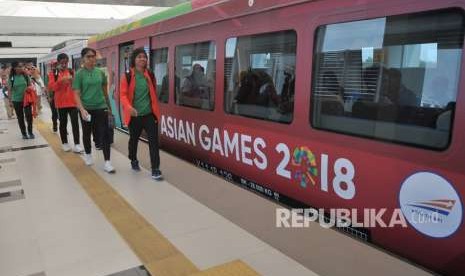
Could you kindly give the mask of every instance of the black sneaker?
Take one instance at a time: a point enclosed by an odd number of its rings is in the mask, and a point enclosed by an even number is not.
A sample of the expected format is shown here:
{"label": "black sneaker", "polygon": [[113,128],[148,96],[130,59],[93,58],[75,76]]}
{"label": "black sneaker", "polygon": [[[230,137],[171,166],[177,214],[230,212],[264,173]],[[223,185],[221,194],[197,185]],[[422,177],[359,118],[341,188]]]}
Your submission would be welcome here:
{"label": "black sneaker", "polygon": [[28,137],[28,139],[35,139],[35,135],[33,134],[29,134]]}
{"label": "black sneaker", "polygon": [[132,170],[136,171],[140,171],[141,170],[139,164],[138,160],[134,160],[132,161],[131,162],[131,166]]}
{"label": "black sneaker", "polygon": [[156,169],[152,170],[152,179],[157,180],[162,180],[163,177],[161,171],[159,169]]}
{"label": "black sneaker", "polygon": [[28,138],[29,137],[25,134],[23,134],[22,137],[22,139],[27,140]]}

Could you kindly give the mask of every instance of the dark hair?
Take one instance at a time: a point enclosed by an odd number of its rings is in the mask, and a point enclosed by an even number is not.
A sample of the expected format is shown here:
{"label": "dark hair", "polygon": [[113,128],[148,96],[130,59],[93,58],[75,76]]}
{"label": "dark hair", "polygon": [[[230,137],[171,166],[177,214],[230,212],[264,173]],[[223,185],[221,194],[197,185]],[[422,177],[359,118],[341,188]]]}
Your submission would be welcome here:
{"label": "dark hair", "polygon": [[135,61],[137,56],[142,53],[144,54],[146,58],[148,58],[147,54],[144,49],[143,47],[139,47],[141,48],[136,48],[132,53],[130,59],[130,67],[134,68],[135,66]]}
{"label": "dark hair", "polygon": [[96,50],[92,48],[86,47],[87,48],[83,48],[81,51],[81,56],[82,58],[89,52],[93,52],[96,56]]}
{"label": "dark hair", "polygon": [[57,57],[57,61],[63,60],[64,59],[68,59],[69,61],[69,58],[67,54],[65,53],[60,53]]}
{"label": "dark hair", "polygon": [[15,69],[19,66],[20,62],[16,61],[13,61],[11,65],[11,69],[9,77],[10,80],[13,79],[16,74],[16,73]]}

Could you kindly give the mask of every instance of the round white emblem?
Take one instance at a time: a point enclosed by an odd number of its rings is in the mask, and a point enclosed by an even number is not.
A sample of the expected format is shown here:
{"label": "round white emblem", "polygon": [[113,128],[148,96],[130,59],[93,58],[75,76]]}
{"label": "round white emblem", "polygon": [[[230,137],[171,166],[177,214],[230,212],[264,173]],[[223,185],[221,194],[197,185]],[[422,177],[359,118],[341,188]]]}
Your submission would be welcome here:
{"label": "round white emblem", "polygon": [[405,217],[410,224],[412,226],[421,233],[428,236],[436,238],[445,238],[455,233],[462,223],[462,212],[463,214],[462,204],[459,196],[451,184],[444,178],[436,174],[428,172],[418,172],[408,177],[403,183],[400,191],[399,200],[401,209]]}

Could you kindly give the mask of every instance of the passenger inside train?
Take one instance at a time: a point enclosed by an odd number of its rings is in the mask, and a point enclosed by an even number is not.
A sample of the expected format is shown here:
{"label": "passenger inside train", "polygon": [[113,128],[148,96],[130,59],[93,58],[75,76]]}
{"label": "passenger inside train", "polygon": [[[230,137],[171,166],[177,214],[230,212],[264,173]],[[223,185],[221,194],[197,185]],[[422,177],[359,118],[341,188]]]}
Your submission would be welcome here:
{"label": "passenger inside train", "polygon": [[215,80],[216,75],[215,64],[216,58],[214,54],[215,45],[211,42],[203,42],[189,45],[178,46],[179,50],[176,53],[182,64],[177,67],[175,76],[180,79],[175,79],[176,91],[176,101],[181,105],[199,108],[209,110],[213,110],[214,106]]}
{"label": "passenger inside train", "polygon": [[291,123],[293,114],[295,86],[295,47],[296,39],[294,31],[284,31],[280,32],[231,38],[227,42],[226,65],[225,78],[226,82],[225,87],[226,109],[228,113],[249,117],[275,121],[285,123]]}
{"label": "passenger inside train", "polygon": [[203,99],[209,98],[210,90],[208,85],[207,80],[205,73],[205,68],[198,64],[194,64],[192,68],[191,74],[185,77],[182,82],[181,91],[184,95],[184,97],[189,97]]}

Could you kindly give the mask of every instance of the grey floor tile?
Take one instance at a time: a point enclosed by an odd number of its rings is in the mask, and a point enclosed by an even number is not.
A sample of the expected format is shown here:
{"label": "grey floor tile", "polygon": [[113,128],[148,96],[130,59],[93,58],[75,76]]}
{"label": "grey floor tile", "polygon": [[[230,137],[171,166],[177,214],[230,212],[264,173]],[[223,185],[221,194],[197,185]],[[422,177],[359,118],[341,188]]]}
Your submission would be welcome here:
{"label": "grey floor tile", "polygon": [[116,273],[109,275],[106,276],[151,276],[145,269],[143,266],[142,267],[138,267],[130,269]]}
{"label": "grey floor tile", "polygon": [[0,194],[0,203],[10,202],[11,201],[20,200],[25,198],[24,191],[23,189],[19,190],[3,193]]}
{"label": "grey floor tile", "polygon": [[1,182],[0,183],[0,189],[3,188],[18,186],[21,186],[21,180],[19,179],[15,179],[17,180],[12,180]]}
{"label": "grey floor tile", "polygon": [[46,276],[45,272],[41,272],[37,273],[29,275],[27,276]]}

